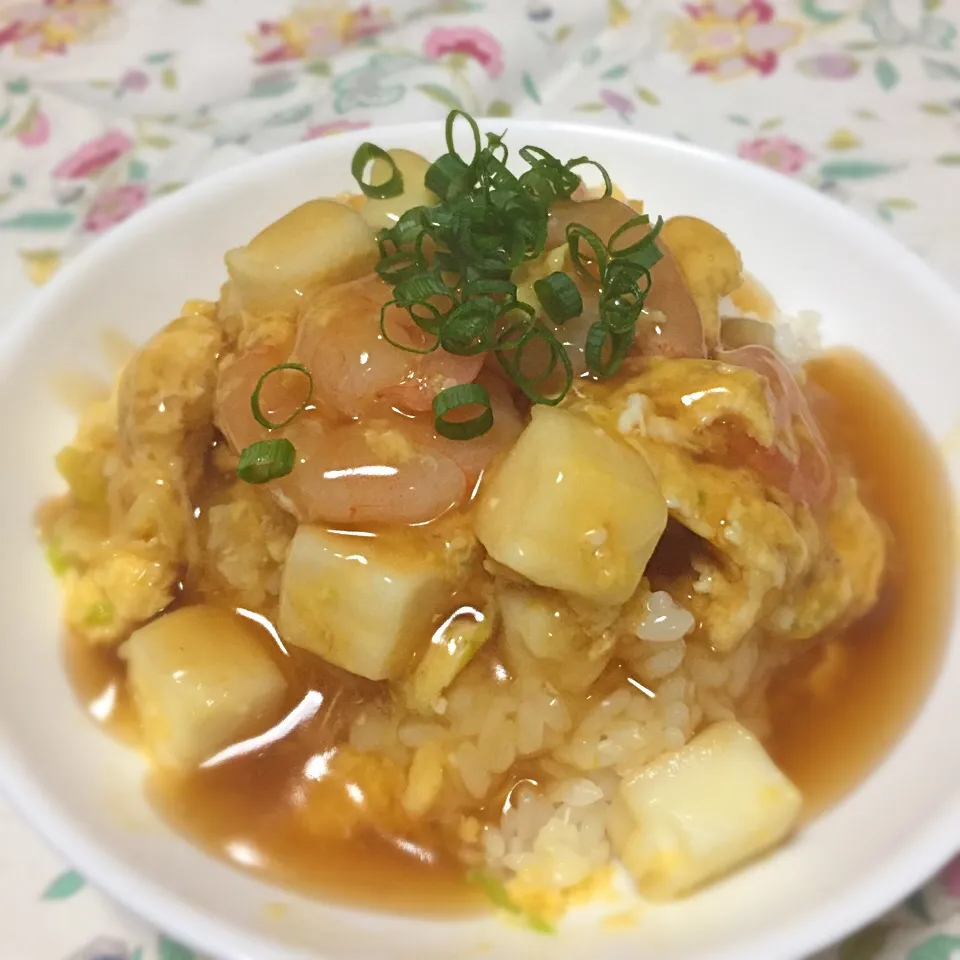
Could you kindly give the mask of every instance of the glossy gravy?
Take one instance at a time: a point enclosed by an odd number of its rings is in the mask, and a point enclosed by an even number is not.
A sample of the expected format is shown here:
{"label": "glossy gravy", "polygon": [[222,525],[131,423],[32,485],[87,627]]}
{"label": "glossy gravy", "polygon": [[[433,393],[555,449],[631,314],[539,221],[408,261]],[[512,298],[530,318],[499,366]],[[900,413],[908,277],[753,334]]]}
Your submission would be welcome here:
{"label": "glossy gravy", "polygon": [[[879,604],[866,618],[811,649],[775,676],[769,694],[770,734],[767,745],[777,763],[804,791],[808,818],[850,790],[877,763],[915,713],[939,665],[950,612],[953,574],[952,500],[937,450],[884,378],[866,362],[851,354],[839,353],[818,360],[809,367],[809,394],[835,457],[852,463],[866,504],[887,524],[891,534],[888,575]],[[329,898],[429,914],[469,911],[482,907],[477,891],[462,881],[463,867],[444,851],[449,847],[437,827],[409,836],[368,834],[346,841],[308,831],[297,814],[312,759],[325,755],[351,717],[351,706],[386,693],[380,685],[356,679],[293,647],[287,655],[263,626],[250,622],[290,681],[287,711],[314,712],[312,718],[282,736],[276,729],[248,744],[248,752],[184,777],[154,775],[148,792],[163,815],[208,850],[270,880]],[[69,673],[78,696],[94,718],[129,743],[137,740],[136,719],[125,687],[123,665],[116,653],[71,640],[66,649]]]}

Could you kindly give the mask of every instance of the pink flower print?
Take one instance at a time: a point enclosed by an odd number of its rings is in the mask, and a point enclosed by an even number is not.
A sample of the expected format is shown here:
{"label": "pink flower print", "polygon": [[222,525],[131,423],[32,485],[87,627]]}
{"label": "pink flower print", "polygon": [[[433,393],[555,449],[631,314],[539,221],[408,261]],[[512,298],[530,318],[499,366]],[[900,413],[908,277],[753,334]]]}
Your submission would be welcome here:
{"label": "pink flower print", "polygon": [[358,120],[340,119],[311,127],[307,130],[302,139],[307,140],[331,136],[340,133],[364,129],[370,127],[370,121],[364,120]]}
{"label": "pink flower print", "polygon": [[390,22],[390,13],[384,9],[376,10],[370,3],[365,3],[349,14],[344,23],[342,30],[345,42],[351,42],[361,39],[369,39],[380,33]]}
{"label": "pink flower print", "polygon": [[941,884],[948,895],[956,899],[960,899],[960,855],[951,861],[942,871],[940,875]]}
{"label": "pink flower print", "polygon": [[367,2],[352,11],[343,0],[329,0],[325,3],[306,3],[297,5],[287,17],[274,21],[263,21],[258,24],[256,33],[248,37],[254,48],[256,62],[263,64],[276,63],[297,59],[326,57],[344,46],[376,35],[389,25],[391,18],[389,11],[383,8],[377,9]]}
{"label": "pink flower print", "polygon": [[491,78],[496,78],[502,73],[503,67],[501,48],[497,39],[485,30],[478,27],[436,27],[424,39],[423,50],[428,58],[436,60],[453,53],[463,54],[479,62]]}
{"label": "pink flower print", "polygon": [[634,112],[636,108],[634,103],[629,99],[616,91],[609,89],[602,89],[599,93],[599,99],[606,105],[618,113],[622,119],[627,120],[630,114]]}
{"label": "pink flower print", "polygon": [[822,54],[802,59],[797,65],[799,71],[810,77],[835,80],[847,79],[857,74],[860,69],[860,62],[854,57],[848,54],[838,52]]}
{"label": "pink flower print", "polygon": [[51,128],[49,119],[45,112],[34,105],[16,127],[16,138],[24,147],[31,148],[39,147],[45,144],[49,139]]}
{"label": "pink flower print", "polygon": [[83,144],[79,149],[59,163],[52,172],[55,177],[67,179],[80,179],[93,176],[131,149],[134,143],[120,130],[112,130],[102,136]]}
{"label": "pink flower print", "polygon": [[143,70],[137,69],[129,69],[120,77],[119,86],[121,91],[140,91],[148,87],[149,83],[149,77]]}
{"label": "pink flower print", "polygon": [[84,228],[90,232],[101,232],[123,221],[145,204],[147,197],[146,187],[139,183],[130,183],[99,193],[88,210],[84,222]]}
{"label": "pink flower print", "polygon": [[765,0],[705,0],[683,6],[686,15],[676,19],[669,29],[671,49],[683,55],[694,73],[710,74],[715,79],[730,79],[753,72],[763,76],[771,74],[778,66],[780,53],[799,42],[803,30],[799,23],[777,19],[773,5]]}
{"label": "pink flower print", "polygon": [[800,144],[784,136],[762,137],[739,144],[738,153],[740,157],[760,164],[782,173],[793,174],[801,170],[813,156]]}
{"label": "pink flower print", "polygon": [[85,40],[114,13],[113,0],[37,0],[30,2],[8,4],[0,10],[0,48],[11,44],[20,56],[41,56],[48,53],[65,54],[71,45]]}

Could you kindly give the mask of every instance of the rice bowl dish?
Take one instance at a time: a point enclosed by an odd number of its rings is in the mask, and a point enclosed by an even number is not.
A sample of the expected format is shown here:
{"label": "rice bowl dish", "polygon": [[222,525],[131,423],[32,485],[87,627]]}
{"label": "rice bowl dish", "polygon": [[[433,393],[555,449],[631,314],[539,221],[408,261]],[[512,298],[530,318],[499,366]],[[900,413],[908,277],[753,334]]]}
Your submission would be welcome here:
{"label": "rice bowl dish", "polygon": [[[823,731],[898,642],[899,626],[931,610],[915,673],[900,676],[895,725],[907,720],[930,680],[942,642],[947,576],[918,588],[910,572],[937,532],[904,527],[867,421],[883,409],[886,445],[919,460],[915,495],[935,504],[945,500],[937,456],[881,375],[853,354],[818,354],[810,317],[783,318],[718,225],[683,216],[657,222],[609,185],[593,192],[568,165],[534,153],[530,179],[493,185],[479,139],[467,187],[405,152],[361,154],[360,195],[310,201],[227,255],[227,278],[218,301],[197,301],[125,362],[112,391],[85,410],[76,437],[57,460],[70,492],[40,508],[40,529],[64,591],[71,679],[95,717],[145,750],[154,768],[147,788],[163,816],[207,849],[281,883],[323,895],[423,912],[470,911],[488,901],[539,931],[552,930],[571,904],[602,896],[620,862],[648,900],[677,899],[768,851],[862,776],[890,742],[879,734],[827,785],[807,775],[814,751],[797,718]],[[451,244],[450,207],[487,203],[497,188],[521,200],[530,236],[506,243],[503,210],[482,256]],[[399,176],[400,192],[375,195]],[[471,277],[466,268],[500,260]]]}

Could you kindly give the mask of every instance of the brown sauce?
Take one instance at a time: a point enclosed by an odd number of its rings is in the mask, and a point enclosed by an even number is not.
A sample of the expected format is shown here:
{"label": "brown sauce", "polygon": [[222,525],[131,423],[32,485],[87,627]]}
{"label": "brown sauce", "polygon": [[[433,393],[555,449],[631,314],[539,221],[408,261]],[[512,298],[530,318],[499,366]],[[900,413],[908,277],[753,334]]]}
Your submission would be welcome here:
{"label": "brown sauce", "polygon": [[821,810],[858,785],[896,741],[918,709],[939,667],[953,604],[952,587],[955,570],[953,547],[953,503],[946,471],[937,450],[902,399],[871,364],[848,352],[820,358],[808,366],[811,401],[834,457],[848,459],[860,481],[861,499],[888,526],[891,536],[886,580],[879,602],[870,613],[827,644],[816,648],[783,670],[773,683],[768,699],[773,733],[767,746],[776,762],[797,784],[806,798],[808,816]]}
{"label": "brown sauce", "polygon": [[[853,466],[866,504],[886,523],[892,535],[888,574],[879,605],[867,617],[801,656],[774,678],[769,698],[771,729],[768,745],[775,760],[805,793],[808,817],[836,800],[867,775],[904,729],[922,701],[940,661],[951,606],[952,556],[952,508],[947,479],[936,450],[887,381],[867,363],[847,353],[819,359],[809,367],[809,392],[833,453]],[[283,736],[265,737],[234,758],[183,777],[153,774],[147,788],[162,815],[213,853],[271,880],[324,897],[428,914],[471,911],[479,906],[478,892],[462,881],[463,869],[446,850],[451,846],[438,831],[382,834],[363,829],[349,840],[338,839],[334,817],[325,836],[305,827],[300,814],[309,761],[324,755],[350,720],[350,705],[387,695],[384,687],[352,677],[295,648],[286,651],[261,627],[262,641],[290,681],[286,715],[319,691],[324,700],[311,719]],[[123,662],[115,652],[70,639],[66,651],[67,668],[77,694],[95,719],[128,742],[137,742],[137,721],[125,686]],[[671,542],[682,557],[685,532],[675,528]],[[663,576],[674,575],[666,547],[660,558]],[[527,775],[517,766],[515,780]]]}

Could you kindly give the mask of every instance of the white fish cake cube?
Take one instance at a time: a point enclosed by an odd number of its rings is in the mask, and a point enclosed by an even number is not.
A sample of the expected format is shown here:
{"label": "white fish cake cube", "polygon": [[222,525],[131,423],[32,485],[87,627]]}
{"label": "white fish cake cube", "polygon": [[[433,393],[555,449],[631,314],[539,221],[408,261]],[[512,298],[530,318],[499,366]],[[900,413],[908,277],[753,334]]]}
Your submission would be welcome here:
{"label": "white fish cake cube", "polygon": [[182,769],[194,768],[229,744],[263,731],[273,720],[284,702],[286,679],[257,636],[258,628],[228,610],[194,605],[168,613],[135,631],[120,650],[127,663],[128,679],[146,747],[158,765]]}
{"label": "white fish cake cube", "polygon": [[328,199],[314,199],[300,205],[266,227],[244,246],[228,251],[225,257],[227,270],[243,308],[256,314],[297,309],[309,295],[324,287],[358,278],[368,272],[376,261],[378,252],[373,230],[360,214],[344,204]]}
{"label": "white fish cake cube", "polygon": [[541,586],[572,592],[601,603],[623,603],[633,594],[667,522],[667,507],[644,457],[580,415],[564,409],[535,406],[531,422],[482,490],[476,525],[477,536],[494,559]]}
{"label": "white fish cake cube", "polygon": [[611,835],[622,859],[634,877],[642,894],[652,899],[668,899],[680,896],[772,848],[796,826],[802,804],[801,794],[772,761],[756,738],[736,721],[724,721],[708,727],[678,751],[665,754],[624,780],[614,803],[611,820]]}
{"label": "white fish cake cube", "polygon": [[303,648],[352,673],[374,680],[393,679],[403,673],[415,648],[426,645],[443,612],[449,607],[456,572],[439,551],[400,547],[390,540],[354,537],[303,524],[297,530],[288,555],[282,581],[278,627],[283,640]]}

